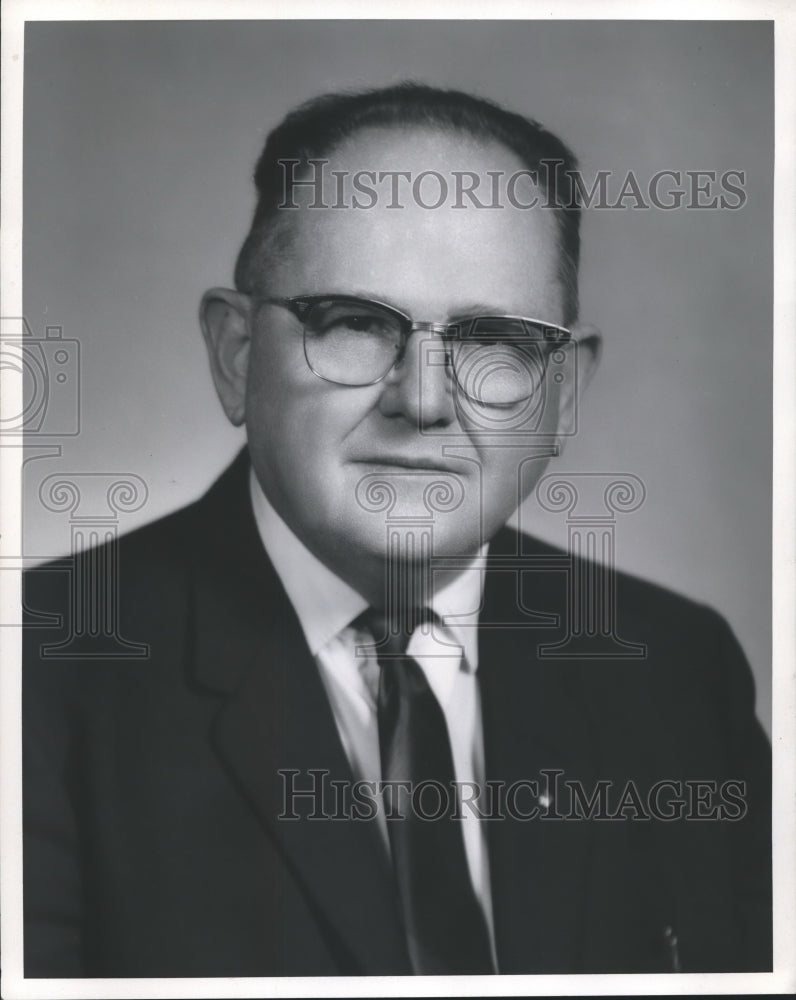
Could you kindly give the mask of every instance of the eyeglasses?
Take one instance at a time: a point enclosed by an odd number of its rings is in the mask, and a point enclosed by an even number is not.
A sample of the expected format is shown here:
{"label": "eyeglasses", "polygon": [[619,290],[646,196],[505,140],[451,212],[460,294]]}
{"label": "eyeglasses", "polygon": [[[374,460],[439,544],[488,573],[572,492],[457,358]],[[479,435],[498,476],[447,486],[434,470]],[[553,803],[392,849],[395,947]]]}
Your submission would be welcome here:
{"label": "eyeglasses", "polygon": [[257,303],[278,305],[290,311],[303,325],[305,358],[310,369],[319,378],[342,386],[357,387],[372,385],[382,381],[403,358],[410,335],[416,331],[439,334],[445,345],[445,365],[450,367],[460,389],[471,399],[486,405],[511,405],[531,398],[541,387],[547,358],[552,350],[571,340],[569,329],[535,319],[515,316],[473,316],[447,323],[415,322],[412,317],[389,305],[368,299],[330,294],[284,298],[258,298]]}

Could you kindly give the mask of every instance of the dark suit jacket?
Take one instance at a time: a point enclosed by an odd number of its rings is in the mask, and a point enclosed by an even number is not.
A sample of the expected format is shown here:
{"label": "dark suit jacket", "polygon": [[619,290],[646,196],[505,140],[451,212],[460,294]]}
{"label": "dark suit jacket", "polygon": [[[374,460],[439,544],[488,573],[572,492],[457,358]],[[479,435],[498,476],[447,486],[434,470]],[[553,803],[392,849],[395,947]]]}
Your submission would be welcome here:
{"label": "dark suit jacket", "polygon": [[[33,622],[26,631],[24,678],[24,832],[25,972],[27,976],[210,976],[400,974],[410,971],[388,862],[373,822],[280,820],[284,785],[278,769],[325,769],[330,781],[352,779],[329,704],[294,612],[263,550],[249,505],[244,454],[198,503],[122,538],[117,552],[108,547],[28,574],[25,603]],[[562,637],[561,628],[528,628],[528,609],[564,617],[568,578],[557,551],[504,530],[492,543],[478,639],[487,778],[498,783],[538,778],[542,769],[558,769],[591,791],[598,781],[612,781],[613,803],[630,780],[642,796],[659,780],[745,781],[746,812],[743,819],[487,820],[497,952],[502,973],[629,972],[763,970],[771,967],[770,802],[769,747],[753,712],[752,675],[727,625],[712,611],[647,583],[619,576],[617,598],[620,636],[648,646],[645,659],[538,659],[537,645]],[[76,601],[85,601],[87,572],[99,573],[124,640],[148,644],[147,658],[109,658],[98,635],[99,657],[59,658]],[[57,614],[63,627],[44,627],[42,613]],[[517,555],[525,555],[528,572],[517,575]],[[521,794],[516,807],[528,813],[531,800]]]}

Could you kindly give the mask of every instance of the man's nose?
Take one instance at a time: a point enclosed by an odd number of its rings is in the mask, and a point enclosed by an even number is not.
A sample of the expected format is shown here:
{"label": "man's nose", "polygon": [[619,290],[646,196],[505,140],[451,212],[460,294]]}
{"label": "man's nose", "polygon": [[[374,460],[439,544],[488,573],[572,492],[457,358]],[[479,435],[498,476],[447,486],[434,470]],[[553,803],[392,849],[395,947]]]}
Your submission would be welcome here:
{"label": "man's nose", "polygon": [[415,330],[409,336],[402,359],[387,376],[379,403],[381,411],[385,416],[402,416],[410,422],[422,428],[449,425],[455,418],[453,374],[446,344],[440,334],[427,330]]}

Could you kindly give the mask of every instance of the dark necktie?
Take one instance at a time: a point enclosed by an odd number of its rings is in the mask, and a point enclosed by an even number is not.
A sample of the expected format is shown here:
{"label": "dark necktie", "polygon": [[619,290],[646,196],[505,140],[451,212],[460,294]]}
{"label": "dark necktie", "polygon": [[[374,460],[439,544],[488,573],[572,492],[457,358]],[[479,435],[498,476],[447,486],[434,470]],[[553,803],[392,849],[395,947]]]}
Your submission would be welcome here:
{"label": "dark necktie", "polygon": [[[494,973],[485,918],[471,884],[460,821],[450,818],[455,808],[454,765],[444,714],[418,663],[405,653],[412,629],[388,635],[384,618],[372,610],[363,617],[377,644],[376,652],[381,670],[378,697],[378,727],[383,781],[409,782],[413,791],[423,782],[432,781],[445,787],[450,806],[440,818],[427,819],[412,809],[411,795],[402,791],[395,800],[385,791],[386,813],[400,811],[400,818],[387,819],[393,864],[397,882],[410,957],[415,974],[487,974]],[[422,815],[435,815],[444,801],[433,788],[418,799]]]}

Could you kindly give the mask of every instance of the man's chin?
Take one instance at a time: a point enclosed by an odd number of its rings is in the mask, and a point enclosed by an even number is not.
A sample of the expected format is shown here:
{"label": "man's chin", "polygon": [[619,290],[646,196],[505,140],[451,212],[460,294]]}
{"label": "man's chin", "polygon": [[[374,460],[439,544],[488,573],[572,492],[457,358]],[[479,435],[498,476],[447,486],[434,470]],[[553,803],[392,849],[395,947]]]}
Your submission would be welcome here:
{"label": "man's chin", "polygon": [[431,518],[428,513],[419,512],[415,515],[407,514],[395,519],[382,519],[380,523],[371,523],[343,530],[338,537],[337,550],[346,560],[388,563],[393,562],[422,565],[435,557],[450,557],[475,555],[482,543],[479,523],[465,524],[456,512]]}
{"label": "man's chin", "polygon": [[447,468],[429,468],[372,462],[360,462],[349,465],[349,487],[352,503],[361,510],[364,516],[378,518],[383,526],[404,521],[435,521],[439,516],[459,509],[466,501],[469,484],[465,475]]}

